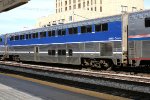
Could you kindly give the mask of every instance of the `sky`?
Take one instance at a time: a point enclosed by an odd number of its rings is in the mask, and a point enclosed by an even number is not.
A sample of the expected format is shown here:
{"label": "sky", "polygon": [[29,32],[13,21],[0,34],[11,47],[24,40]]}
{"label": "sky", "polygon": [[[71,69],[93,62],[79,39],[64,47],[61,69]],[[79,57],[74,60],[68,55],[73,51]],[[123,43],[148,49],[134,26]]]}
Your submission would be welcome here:
{"label": "sky", "polygon": [[[24,5],[11,10],[6,12],[0,13],[0,34],[10,33],[20,31],[29,29],[34,28],[38,18],[49,15],[50,14],[55,13],[55,0],[31,0],[26,4]],[[150,0],[144,0],[145,2],[145,9],[150,9]]]}

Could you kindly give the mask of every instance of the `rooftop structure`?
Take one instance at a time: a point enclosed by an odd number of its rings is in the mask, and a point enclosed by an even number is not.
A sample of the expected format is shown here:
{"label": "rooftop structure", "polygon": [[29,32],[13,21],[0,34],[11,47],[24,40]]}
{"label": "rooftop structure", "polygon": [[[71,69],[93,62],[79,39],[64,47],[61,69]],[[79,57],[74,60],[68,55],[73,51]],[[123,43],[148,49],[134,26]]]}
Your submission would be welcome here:
{"label": "rooftop structure", "polygon": [[28,2],[30,0],[0,0],[0,12],[2,12],[7,11],[22,5]]}

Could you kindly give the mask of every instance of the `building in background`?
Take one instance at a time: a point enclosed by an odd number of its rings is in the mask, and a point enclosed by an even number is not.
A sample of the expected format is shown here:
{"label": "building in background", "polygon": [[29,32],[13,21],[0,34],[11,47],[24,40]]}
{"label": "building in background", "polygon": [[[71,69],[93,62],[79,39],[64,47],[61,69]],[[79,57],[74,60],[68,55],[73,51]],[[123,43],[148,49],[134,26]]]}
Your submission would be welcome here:
{"label": "building in background", "polygon": [[56,0],[56,13],[45,17],[39,18],[37,22],[36,27],[45,27],[54,25],[58,24],[62,24],[67,23],[79,21],[96,18],[100,17],[116,15],[116,14],[120,14],[123,12],[132,12],[139,11],[144,9],[144,0]]}

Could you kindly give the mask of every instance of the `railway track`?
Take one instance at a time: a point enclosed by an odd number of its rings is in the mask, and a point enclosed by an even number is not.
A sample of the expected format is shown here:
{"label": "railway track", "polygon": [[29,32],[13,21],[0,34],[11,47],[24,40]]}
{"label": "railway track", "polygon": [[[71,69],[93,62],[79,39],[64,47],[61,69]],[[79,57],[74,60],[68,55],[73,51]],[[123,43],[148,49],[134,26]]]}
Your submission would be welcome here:
{"label": "railway track", "polygon": [[87,70],[82,70],[74,69],[62,68],[49,66],[33,65],[29,64],[25,64],[21,63],[13,62],[0,61],[0,64],[4,65],[13,66],[24,68],[31,69],[39,70],[44,71],[56,72],[63,73],[78,75],[82,75],[91,77],[102,78],[106,78],[119,80],[128,81],[136,82],[145,83],[150,83],[150,74],[136,74],[130,75],[133,73],[125,72],[121,72],[117,73],[119,72],[109,71],[103,71]]}

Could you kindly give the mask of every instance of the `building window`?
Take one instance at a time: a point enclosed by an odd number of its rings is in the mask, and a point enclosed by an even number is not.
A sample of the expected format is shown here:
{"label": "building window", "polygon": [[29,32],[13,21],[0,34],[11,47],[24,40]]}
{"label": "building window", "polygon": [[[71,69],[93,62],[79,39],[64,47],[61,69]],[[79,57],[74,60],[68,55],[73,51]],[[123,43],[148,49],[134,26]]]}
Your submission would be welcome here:
{"label": "building window", "polygon": [[100,12],[102,12],[102,7],[100,7]]}
{"label": "building window", "polygon": [[93,5],[93,0],[91,0],[91,5]]}
{"label": "building window", "polygon": [[81,7],[81,3],[79,3],[78,6],[79,10]]}
{"label": "building window", "polygon": [[122,11],[120,12],[127,12],[128,11],[128,7],[126,6],[121,5]]}
{"label": "building window", "polygon": [[69,10],[71,10],[71,6],[69,6]]}
{"label": "building window", "polygon": [[65,11],[67,11],[67,7],[65,7]]}
{"label": "building window", "polygon": [[85,6],[85,2],[83,2],[83,9]]}
{"label": "building window", "polygon": [[150,16],[149,18],[145,18],[145,27],[150,27]]}
{"label": "building window", "polygon": [[102,0],[100,0],[100,4],[102,4]]}
{"label": "building window", "polygon": [[71,4],[71,0],[69,0],[69,4]]}
{"label": "building window", "polygon": [[67,5],[67,1],[65,1],[65,5]]}
{"label": "building window", "polygon": [[69,21],[72,21],[73,20],[72,16],[69,16]]}
{"label": "building window", "polygon": [[132,12],[136,12],[137,10],[137,8],[136,7],[132,7]]}
{"label": "building window", "polygon": [[76,0],[73,0],[73,3],[76,3]]}
{"label": "building window", "polygon": [[95,11],[97,11],[96,7],[95,6]]}
{"label": "building window", "polygon": [[76,9],[76,5],[75,6],[74,4],[73,9]]}
{"label": "building window", "polygon": [[89,6],[89,0],[87,2],[87,6]]}

